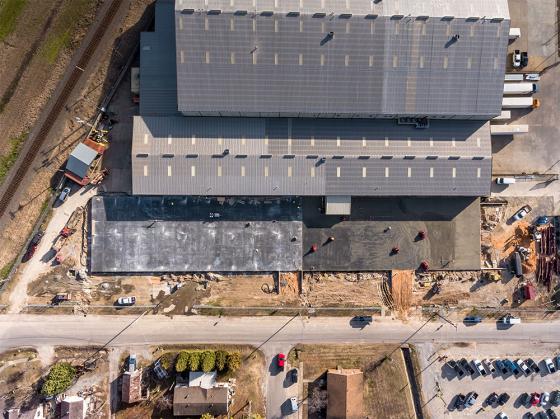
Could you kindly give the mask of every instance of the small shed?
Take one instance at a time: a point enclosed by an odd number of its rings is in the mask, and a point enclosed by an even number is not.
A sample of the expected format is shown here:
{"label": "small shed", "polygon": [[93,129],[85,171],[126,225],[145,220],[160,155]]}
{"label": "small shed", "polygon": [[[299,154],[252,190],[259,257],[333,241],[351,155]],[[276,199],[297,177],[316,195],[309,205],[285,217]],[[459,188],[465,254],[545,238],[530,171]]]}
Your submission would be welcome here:
{"label": "small shed", "polygon": [[60,419],[85,419],[84,398],[77,396],[66,396],[62,401],[60,405]]}
{"label": "small shed", "polygon": [[89,168],[92,163],[98,155],[97,151],[82,143],[78,144],[69,157],[66,167],[66,173],[70,172],[71,175],[75,175],[71,179],[77,178],[81,180],[85,179],[87,176]]}
{"label": "small shed", "polygon": [[122,394],[121,398],[123,402],[128,404],[135,403],[142,400],[142,389],[141,385],[142,379],[142,370],[138,369],[133,372],[128,371],[123,374],[122,379]]}

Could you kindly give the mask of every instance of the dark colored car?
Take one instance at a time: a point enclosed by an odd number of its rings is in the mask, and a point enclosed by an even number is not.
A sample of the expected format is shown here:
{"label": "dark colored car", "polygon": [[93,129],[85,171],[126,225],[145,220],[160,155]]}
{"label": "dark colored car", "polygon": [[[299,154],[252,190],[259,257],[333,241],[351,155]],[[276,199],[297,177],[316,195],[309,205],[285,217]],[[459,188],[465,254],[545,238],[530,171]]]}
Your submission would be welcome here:
{"label": "dark colored car", "polygon": [[547,412],[549,418],[552,419],[558,419],[558,417],[552,409],[548,408],[546,411],[546,414]]}
{"label": "dark colored car", "polygon": [[465,374],[465,373],[458,364],[453,360],[451,360],[446,363],[447,367],[453,370],[459,378],[463,377]]}
{"label": "dark colored car", "polygon": [[519,399],[519,403],[523,406],[525,406],[529,405],[531,398],[531,396],[527,393],[522,393]]}
{"label": "dark colored car", "polygon": [[482,322],[482,317],[478,316],[468,316],[464,318],[463,322],[467,324],[477,324]]}
{"label": "dark colored car", "polygon": [[455,399],[454,406],[455,409],[459,409],[463,407],[466,399],[465,395],[461,394],[458,394]]}
{"label": "dark colored car", "polygon": [[499,398],[497,394],[497,393],[494,392],[490,394],[486,400],[486,404],[490,406],[492,406],[496,403],[497,403]]}
{"label": "dark colored car", "polygon": [[516,364],[512,361],[508,359],[507,358],[504,362],[507,368],[516,376],[520,374],[521,372],[521,371]]}
{"label": "dark colored car", "polygon": [[502,406],[508,402],[510,398],[510,395],[506,393],[502,393],[499,397],[498,399],[498,403],[501,407]]}
{"label": "dark colored car", "polygon": [[291,379],[293,383],[297,383],[298,381],[298,370],[294,368],[291,372]]}
{"label": "dark colored car", "polygon": [[550,404],[554,406],[559,406],[560,404],[560,391],[558,390],[556,390],[552,392],[550,400]]}
{"label": "dark colored car", "polygon": [[22,262],[25,262],[31,259],[35,253],[37,249],[39,243],[43,237],[44,233],[40,231],[33,236],[33,237],[29,244],[26,252],[22,259]]}
{"label": "dark colored car", "polygon": [[527,412],[523,417],[523,419],[535,419],[535,417],[531,412]]}
{"label": "dark colored car", "polygon": [[535,225],[540,226],[544,225],[549,223],[549,218],[546,216],[539,216],[535,222]]}
{"label": "dark colored car", "polygon": [[540,369],[533,359],[530,358],[526,360],[526,363],[530,369],[534,372],[538,374],[540,371]]}
{"label": "dark colored car", "polygon": [[508,373],[508,369],[507,368],[502,360],[496,360],[495,363],[496,366],[500,372],[504,375]]}
{"label": "dark colored car", "polygon": [[473,406],[475,402],[478,397],[478,393],[474,392],[470,392],[464,397],[466,397],[464,405],[465,409],[466,408]]}
{"label": "dark colored car", "polygon": [[476,374],[475,373],[475,371],[468,362],[465,358],[464,358],[460,360],[459,363],[464,370],[470,375]]}
{"label": "dark colored car", "polygon": [[527,66],[528,64],[528,53],[526,52],[521,52],[521,66],[522,68]]}

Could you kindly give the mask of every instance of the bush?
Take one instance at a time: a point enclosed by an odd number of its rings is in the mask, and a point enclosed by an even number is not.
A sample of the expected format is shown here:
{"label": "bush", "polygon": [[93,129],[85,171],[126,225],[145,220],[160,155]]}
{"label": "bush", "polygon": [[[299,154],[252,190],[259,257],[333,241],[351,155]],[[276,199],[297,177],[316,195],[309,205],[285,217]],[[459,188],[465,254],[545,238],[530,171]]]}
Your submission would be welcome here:
{"label": "bush", "polygon": [[202,367],[202,371],[207,372],[209,372],[215,369],[216,363],[216,352],[214,351],[204,351],[202,354],[202,360],[201,364]]}
{"label": "bush", "polygon": [[160,358],[160,362],[162,367],[166,370],[170,370],[170,368],[174,365],[175,361],[175,355],[172,353],[164,353]]}
{"label": "bush", "polygon": [[201,357],[201,352],[199,351],[191,351],[189,355],[189,359],[188,366],[190,371],[197,371],[200,369]]}
{"label": "bush", "polygon": [[200,419],[215,419],[215,417],[209,413],[204,413],[201,417]]}
{"label": "bush", "polygon": [[184,350],[180,352],[179,353],[176,359],[175,366],[175,370],[180,373],[185,371],[188,369],[190,356],[190,352]]}
{"label": "bush", "polygon": [[227,358],[228,354],[226,351],[222,350],[218,350],[216,353],[216,369],[221,372],[225,370],[226,368]]}
{"label": "bush", "polygon": [[41,388],[41,394],[48,396],[52,396],[61,393],[70,387],[76,375],[76,369],[68,363],[61,362],[54,365],[49,372]]}
{"label": "bush", "polygon": [[234,372],[240,367],[241,363],[241,357],[239,352],[232,352],[228,354],[227,361],[227,367],[230,372]]}

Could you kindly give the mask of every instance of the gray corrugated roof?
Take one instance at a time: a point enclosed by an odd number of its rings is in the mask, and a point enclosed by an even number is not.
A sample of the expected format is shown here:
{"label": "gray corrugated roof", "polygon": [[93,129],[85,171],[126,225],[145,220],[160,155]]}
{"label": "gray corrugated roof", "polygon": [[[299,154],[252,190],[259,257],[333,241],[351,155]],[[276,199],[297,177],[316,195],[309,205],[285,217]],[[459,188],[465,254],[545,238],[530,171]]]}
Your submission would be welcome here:
{"label": "gray corrugated roof", "polygon": [[179,114],[177,102],[177,78],[175,56],[175,37],[173,19],[174,2],[167,0],[159,0],[156,4],[156,15],[155,32],[141,32],[140,74],[140,87],[141,91],[140,114],[145,115],[170,115]]}
{"label": "gray corrugated roof", "polygon": [[[350,123],[340,120],[318,119],[191,118],[177,117],[150,118],[134,117],[133,162],[133,193],[144,195],[251,195],[256,196],[313,195],[396,196],[403,195],[432,196],[476,196],[489,194],[491,170],[489,126],[475,121],[432,121],[430,128],[423,130],[397,125],[394,121],[380,120],[356,120]],[[224,155],[226,148],[230,154]]]}
{"label": "gray corrugated roof", "polygon": [[80,142],[72,152],[67,162],[66,169],[67,170],[82,178],[86,176],[90,165],[96,157],[98,153],[94,150]]}
{"label": "gray corrugated roof", "polygon": [[[440,0],[426,1],[422,7],[408,1],[383,1],[371,17],[372,0],[326,1],[323,8],[320,0],[305,0],[299,15],[290,17],[286,14],[297,2],[257,1],[255,7],[248,5],[253,2],[224,0],[218,1],[183,0],[181,4],[177,0],[175,17],[178,100],[179,110],[187,115],[370,117],[419,116],[487,119],[500,113],[502,88],[509,28],[506,0],[487,2],[476,1],[469,6],[460,6],[464,1],[454,0],[445,7]],[[429,13],[438,13],[426,20],[411,17],[425,9]],[[445,20],[440,16],[456,11],[454,19]],[[314,12],[332,10],[323,17],[315,17]],[[321,42],[331,30],[335,34],[333,39]],[[245,15],[233,13],[244,8],[250,12]],[[400,9],[404,18],[391,16]],[[450,42],[454,34],[461,35],[458,41]],[[262,11],[273,11],[272,15],[263,16]],[[490,20],[491,16],[506,20]],[[275,11],[274,4],[283,4]],[[222,10],[218,15],[210,10]],[[190,8],[194,13],[184,12]]]}

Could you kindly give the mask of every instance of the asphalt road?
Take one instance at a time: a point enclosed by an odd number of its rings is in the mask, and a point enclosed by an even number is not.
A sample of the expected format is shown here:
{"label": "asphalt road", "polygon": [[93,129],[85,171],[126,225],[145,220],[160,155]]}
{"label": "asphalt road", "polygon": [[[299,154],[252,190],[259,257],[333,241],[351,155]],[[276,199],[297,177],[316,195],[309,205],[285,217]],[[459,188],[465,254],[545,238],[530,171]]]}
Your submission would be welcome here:
{"label": "asphalt road", "polygon": [[469,327],[459,324],[455,327],[443,321],[425,323],[412,321],[405,324],[399,321],[375,319],[372,324],[363,328],[351,327],[350,318],[260,317],[228,317],[178,316],[171,318],[164,316],[86,316],[46,315],[0,315],[0,350],[25,346],[76,345],[107,345],[117,347],[181,343],[228,343],[251,344],[259,347],[265,354],[268,362],[267,397],[267,417],[272,418],[286,417],[287,399],[295,393],[297,387],[286,385],[286,371],[278,371],[275,366],[275,355],[279,352],[287,353],[295,343],[376,343],[475,342],[522,341],[560,343],[560,322],[518,324],[508,329],[499,329],[495,323],[484,323]]}

